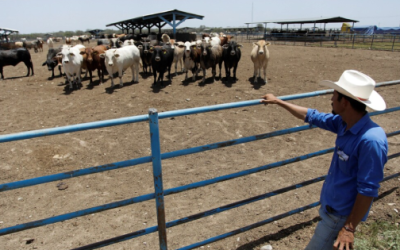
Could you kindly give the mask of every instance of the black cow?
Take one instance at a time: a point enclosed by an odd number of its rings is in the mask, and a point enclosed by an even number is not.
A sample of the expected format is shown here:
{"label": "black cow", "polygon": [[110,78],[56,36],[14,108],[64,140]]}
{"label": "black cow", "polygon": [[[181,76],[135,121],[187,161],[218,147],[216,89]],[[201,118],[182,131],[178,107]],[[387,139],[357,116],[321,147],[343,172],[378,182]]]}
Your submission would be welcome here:
{"label": "black cow", "polygon": [[170,45],[164,45],[162,46],[152,46],[151,45],[150,50],[152,53],[152,58],[151,62],[153,71],[154,80],[153,87],[156,83],[157,73],[158,71],[159,75],[157,82],[161,82],[162,85],[164,73],[168,70],[168,75],[169,81],[171,81],[170,76],[171,64],[172,66],[174,51]]}
{"label": "black cow", "polygon": [[151,73],[152,61],[152,57],[153,55],[151,51],[150,50],[150,42],[141,42],[137,47],[139,48],[140,52],[140,56],[142,61],[143,67],[143,71],[145,74],[150,73]]}
{"label": "black cow", "polygon": [[42,64],[42,66],[46,66],[47,65],[49,71],[52,71],[52,75],[51,78],[54,78],[54,70],[57,65],[59,70],[60,76],[62,75],[61,67],[61,63],[59,58],[57,58],[57,53],[61,52],[62,48],[63,47],[56,48],[58,49],[49,48],[46,61]]}
{"label": "black cow", "polygon": [[110,38],[109,40],[110,44],[110,48],[114,48],[113,49],[117,48],[121,48],[123,43],[119,38]]}
{"label": "black cow", "polygon": [[26,48],[17,48],[19,49],[4,50],[0,51],[0,67],[1,79],[4,79],[3,71],[3,67],[6,66],[10,65],[15,66],[20,62],[24,62],[27,67],[28,72],[26,76],[29,76],[30,72],[31,69],[32,71],[32,76],[34,75],[34,71],[30,53],[29,52]]}
{"label": "black cow", "polygon": [[203,71],[203,78],[202,83],[206,82],[205,81],[206,75],[206,70],[212,67],[213,81],[214,83],[216,72],[216,66],[219,65],[220,72],[219,77],[220,79],[221,77],[222,53],[222,48],[220,45],[216,45],[212,46],[210,43],[206,43],[206,42],[204,39],[200,47],[201,48],[200,61],[200,65]]}
{"label": "black cow", "polygon": [[110,41],[109,39],[101,38],[103,39],[98,39],[97,41],[97,45],[104,45],[109,47],[110,49]]}
{"label": "black cow", "polygon": [[234,41],[231,41],[223,46],[222,45],[223,49],[222,56],[222,60],[224,63],[226,75],[226,80],[229,81],[231,68],[232,69],[233,67],[233,74],[234,82],[236,79],[236,73],[237,67],[241,57],[241,52],[240,47],[241,49],[242,45],[238,44]]}

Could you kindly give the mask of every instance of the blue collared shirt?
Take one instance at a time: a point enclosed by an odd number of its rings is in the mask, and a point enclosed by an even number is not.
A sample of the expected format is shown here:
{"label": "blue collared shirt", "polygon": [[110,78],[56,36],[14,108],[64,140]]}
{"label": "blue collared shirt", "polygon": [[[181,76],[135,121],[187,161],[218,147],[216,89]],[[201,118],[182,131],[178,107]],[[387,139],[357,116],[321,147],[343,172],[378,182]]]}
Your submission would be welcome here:
{"label": "blue collared shirt", "polygon": [[[356,199],[357,194],[359,193],[365,196],[374,197],[378,196],[379,183],[383,178],[383,170],[384,166],[387,161],[388,146],[386,134],[382,128],[371,120],[368,113],[361,118],[352,128],[346,131],[346,125],[339,115],[321,113],[314,109],[308,109],[307,115],[304,121],[310,124],[337,134],[334,152],[329,170],[325,181],[323,185],[320,198],[321,205],[326,211],[326,205],[332,207],[336,214],[346,216],[350,214]],[[368,213],[364,216],[363,221],[367,218]]]}

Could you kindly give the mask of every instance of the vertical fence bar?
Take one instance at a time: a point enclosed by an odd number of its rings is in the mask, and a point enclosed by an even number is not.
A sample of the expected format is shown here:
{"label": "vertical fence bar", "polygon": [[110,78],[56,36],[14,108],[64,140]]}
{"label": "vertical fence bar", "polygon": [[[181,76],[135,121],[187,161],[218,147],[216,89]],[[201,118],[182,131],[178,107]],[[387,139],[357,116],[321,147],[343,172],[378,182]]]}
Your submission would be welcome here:
{"label": "vertical fence bar", "polygon": [[352,48],[353,49],[354,49],[354,45],[355,39],[356,34],[353,34]]}
{"label": "vertical fence bar", "polygon": [[162,176],[161,154],[159,134],[158,117],[158,113],[156,109],[152,108],[149,111],[149,118],[151,146],[153,167],[153,176],[154,180],[155,196],[157,211],[158,232],[159,236],[160,250],[167,250],[166,224],[165,216],[164,195]]}
{"label": "vertical fence bar", "polygon": [[372,35],[372,38],[370,47],[371,51],[373,49],[374,35]]}
{"label": "vertical fence bar", "polygon": [[394,51],[394,47],[396,36],[397,35],[393,35],[393,39],[392,48],[392,53]]}

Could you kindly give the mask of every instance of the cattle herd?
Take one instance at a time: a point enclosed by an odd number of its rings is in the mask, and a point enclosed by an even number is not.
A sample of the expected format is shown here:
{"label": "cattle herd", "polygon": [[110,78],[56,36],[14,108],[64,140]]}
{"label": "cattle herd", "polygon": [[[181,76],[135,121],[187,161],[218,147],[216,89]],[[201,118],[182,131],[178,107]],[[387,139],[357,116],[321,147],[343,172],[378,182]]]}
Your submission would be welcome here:
{"label": "cattle herd", "polygon": [[[176,41],[164,33],[158,41],[156,34],[145,36],[128,34],[114,35],[110,38],[101,38],[97,40],[97,46],[91,47],[86,47],[84,42],[90,43],[90,36],[76,36],[68,38],[47,38],[48,51],[46,60],[41,66],[47,66],[52,78],[54,77],[54,69],[58,67],[60,76],[64,72],[68,84],[71,90],[82,85],[81,74],[85,72],[85,78],[89,72],[90,85],[92,81],[92,72],[97,70],[100,82],[104,83],[104,75],[108,74],[111,81],[111,86],[115,87],[113,77],[118,73],[121,88],[123,85],[122,76],[129,67],[132,73],[132,82],[138,82],[140,65],[144,74],[153,74],[154,78],[153,86],[157,84],[164,84],[164,73],[171,82],[171,67],[174,65],[176,75],[180,64],[180,71],[185,73],[185,80],[188,80],[188,72],[192,72],[192,80],[195,80],[199,72],[203,73],[202,83],[205,82],[207,69],[211,69],[212,75],[212,81],[214,81],[217,73],[217,66],[219,70],[219,78],[221,78],[221,68],[224,63],[226,81],[236,80],[236,72],[241,56],[242,45],[236,43],[230,35],[211,33],[202,35],[202,39],[191,41]],[[43,41],[39,39],[34,42],[9,43],[0,45],[0,68],[1,78],[4,79],[3,72],[3,66],[16,65],[20,62],[24,62],[28,69],[28,77],[31,69],[33,76],[34,72],[29,49],[34,48],[35,52],[43,48]],[[261,77],[261,69],[264,73],[262,81],[267,82],[266,71],[269,58],[269,53],[267,47],[271,43],[261,40],[254,43],[251,53],[251,59],[254,64],[254,81],[258,81],[258,77]],[[66,43],[54,49],[54,43],[61,40]]]}

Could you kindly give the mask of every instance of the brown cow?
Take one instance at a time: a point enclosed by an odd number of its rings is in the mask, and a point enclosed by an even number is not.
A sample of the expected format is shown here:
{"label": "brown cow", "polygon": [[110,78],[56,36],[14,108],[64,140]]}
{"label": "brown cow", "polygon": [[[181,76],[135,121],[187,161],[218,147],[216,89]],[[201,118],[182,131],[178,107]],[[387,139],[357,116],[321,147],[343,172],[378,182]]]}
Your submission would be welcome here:
{"label": "brown cow", "polygon": [[38,51],[44,52],[43,51],[43,40],[38,40],[37,39],[36,44]]}
{"label": "brown cow", "polygon": [[220,36],[221,43],[221,47],[222,46],[229,43],[234,36],[228,35],[222,35],[224,36]]}
{"label": "brown cow", "polygon": [[90,84],[93,83],[92,78],[92,73],[96,68],[97,70],[100,83],[104,83],[104,73],[106,70],[105,65],[104,58],[100,58],[100,54],[102,54],[107,50],[107,46],[103,45],[99,45],[92,48],[87,48],[81,49],[81,54],[83,57],[83,61],[82,68],[87,70],[85,72],[89,71],[90,80]]}
{"label": "brown cow", "polygon": [[36,41],[30,42],[32,41],[24,41],[23,43],[23,47],[24,47],[28,49],[29,49],[33,48],[36,54],[37,51],[38,53],[38,48],[37,43]]}

